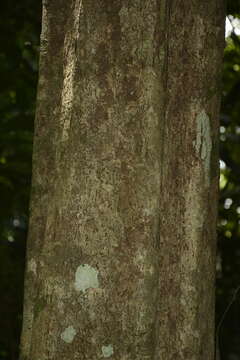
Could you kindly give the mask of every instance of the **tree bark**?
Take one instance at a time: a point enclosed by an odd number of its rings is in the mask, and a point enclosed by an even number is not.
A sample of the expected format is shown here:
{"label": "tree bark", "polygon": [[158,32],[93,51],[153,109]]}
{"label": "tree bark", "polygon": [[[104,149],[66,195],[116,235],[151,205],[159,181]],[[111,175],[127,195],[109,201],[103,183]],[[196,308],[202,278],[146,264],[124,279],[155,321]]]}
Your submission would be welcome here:
{"label": "tree bark", "polygon": [[120,360],[214,360],[214,309],[215,245],[218,175],[218,119],[220,92],[219,85],[224,37],[224,9],[222,0],[201,1],[83,0],[44,0],[43,5],[43,21],[33,163],[33,179],[26,276],[24,320],[21,345],[21,360],[92,360],[106,358]]}

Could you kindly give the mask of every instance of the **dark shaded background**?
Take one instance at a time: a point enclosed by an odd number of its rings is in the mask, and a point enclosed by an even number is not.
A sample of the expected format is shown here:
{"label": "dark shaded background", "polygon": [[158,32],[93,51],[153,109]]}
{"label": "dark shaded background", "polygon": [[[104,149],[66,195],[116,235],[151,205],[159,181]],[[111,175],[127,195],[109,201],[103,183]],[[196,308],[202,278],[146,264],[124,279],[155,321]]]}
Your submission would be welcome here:
{"label": "dark shaded background", "polygon": [[28,220],[28,209],[31,175],[32,142],[34,113],[36,93],[41,11],[41,2],[29,0],[7,0],[0,2],[0,360],[17,360],[19,336],[21,327],[25,246]]}
{"label": "dark shaded background", "polygon": [[[39,47],[41,5],[39,1],[23,0],[17,2],[13,0],[1,1],[0,8],[0,113],[0,360],[18,360],[18,345],[21,326],[25,248],[28,220],[28,210],[31,176],[31,163],[33,126],[37,79],[37,70]],[[240,287],[240,39],[233,30],[227,41],[223,74],[223,94],[221,114],[220,141],[221,172],[220,189],[218,239],[217,285],[217,324],[222,318],[223,314],[235,295],[234,300],[222,323],[219,333],[219,338],[222,360],[240,360],[240,291],[236,293]],[[228,0],[227,14],[236,18],[240,18],[240,0]]]}

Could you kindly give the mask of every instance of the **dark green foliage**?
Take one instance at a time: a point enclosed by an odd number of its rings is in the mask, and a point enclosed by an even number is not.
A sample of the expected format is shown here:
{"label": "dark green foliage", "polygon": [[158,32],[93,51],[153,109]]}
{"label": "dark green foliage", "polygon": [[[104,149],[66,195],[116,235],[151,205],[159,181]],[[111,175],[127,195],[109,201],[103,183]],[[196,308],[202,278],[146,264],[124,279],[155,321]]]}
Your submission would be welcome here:
{"label": "dark green foliage", "polygon": [[5,227],[6,221],[9,222],[9,216],[22,215],[27,216],[28,212],[29,189],[31,174],[31,161],[32,143],[33,121],[36,92],[37,70],[37,59],[39,39],[39,30],[40,8],[38,2],[33,6],[34,2],[27,0],[17,2],[13,1],[1,2],[0,43],[1,41],[0,62],[0,171],[0,191],[1,205],[0,209],[1,223],[1,227]]}
{"label": "dark green foliage", "polygon": [[0,177],[0,360],[6,359],[13,360],[17,359],[19,335],[21,326],[25,245],[27,229],[29,195],[31,176],[32,137],[36,90],[40,26],[40,2],[36,1],[24,0],[17,2],[13,0],[1,2],[0,7],[1,18],[0,23],[0,41],[1,45],[0,54]]}
{"label": "dark green foliage", "polygon": [[[218,240],[219,248],[219,258],[223,269],[218,273],[217,286],[217,320],[219,321],[234,293],[240,284],[240,103],[239,99],[240,89],[240,37],[233,32],[227,40],[224,59],[223,80],[223,91],[220,134],[220,158],[225,162],[225,167],[221,170],[219,214]],[[240,296],[238,291],[235,300],[229,310],[221,326],[219,340],[222,360],[235,359],[240,359]],[[240,2],[234,0],[228,2],[228,14],[240,18]]]}
{"label": "dark green foliage", "polygon": [[240,0],[227,0],[227,14],[230,14],[234,16],[235,17],[240,17],[240,11],[239,13],[240,5]]}

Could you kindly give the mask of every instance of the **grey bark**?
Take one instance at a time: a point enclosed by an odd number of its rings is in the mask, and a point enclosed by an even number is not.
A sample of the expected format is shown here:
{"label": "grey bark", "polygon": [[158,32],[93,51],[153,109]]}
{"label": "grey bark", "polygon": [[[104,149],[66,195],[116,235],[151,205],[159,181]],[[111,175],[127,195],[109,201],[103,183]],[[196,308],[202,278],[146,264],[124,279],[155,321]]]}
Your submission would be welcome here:
{"label": "grey bark", "polygon": [[215,238],[218,177],[218,120],[220,89],[219,85],[224,34],[224,9],[222,0],[201,1],[85,0],[45,0],[43,4],[40,67],[33,160],[33,177],[30,228],[28,243],[24,317],[21,345],[21,360],[95,360],[105,358],[120,360],[214,360],[214,306]]}

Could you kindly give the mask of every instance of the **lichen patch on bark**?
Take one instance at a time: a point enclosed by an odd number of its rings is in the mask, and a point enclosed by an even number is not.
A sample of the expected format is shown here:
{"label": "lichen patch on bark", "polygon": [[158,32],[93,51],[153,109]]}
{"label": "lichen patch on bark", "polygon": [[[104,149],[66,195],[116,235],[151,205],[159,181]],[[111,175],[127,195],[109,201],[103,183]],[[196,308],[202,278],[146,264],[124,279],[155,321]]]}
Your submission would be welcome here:
{"label": "lichen patch on bark", "polygon": [[61,334],[61,339],[65,342],[71,344],[73,340],[77,333],[77,332],[73,326],[68,326]]}
{"label": "lichen patch on bark", "polygon": [[113,350],[113,346],[114,345],[110,344],[106,346],[102,346],[102,354],[104,358],[107,358],[113,355],[114,351]]}
{"label": "lichen patch on bark", "polygon": [[196,119],[197,129],[196,140],[193,144],[195,148],[196,152],[197,155],[200,156],[204,166],[205,181],[209,183],[210,165],[212,146],[211,132],[210,121],[209,117],[205,111],[206,110],[202,110],[197,116]]}
{"label": "lichen patch on bark", "polygon": [[35,260],[33,259],[31,259],[28,264],[28,271],[32,272],[35,276],[37,273],[37,264]]}
{"label": "lichen patch on bark", "polygon": [[99,286],[98,275],[98,271],[89,265],[87,264],[83,264],[78,267],[75,274],[75,281],[74,286],[77,291],[81,291],[85,292],[87,289],[92,288],[98,288]]}

